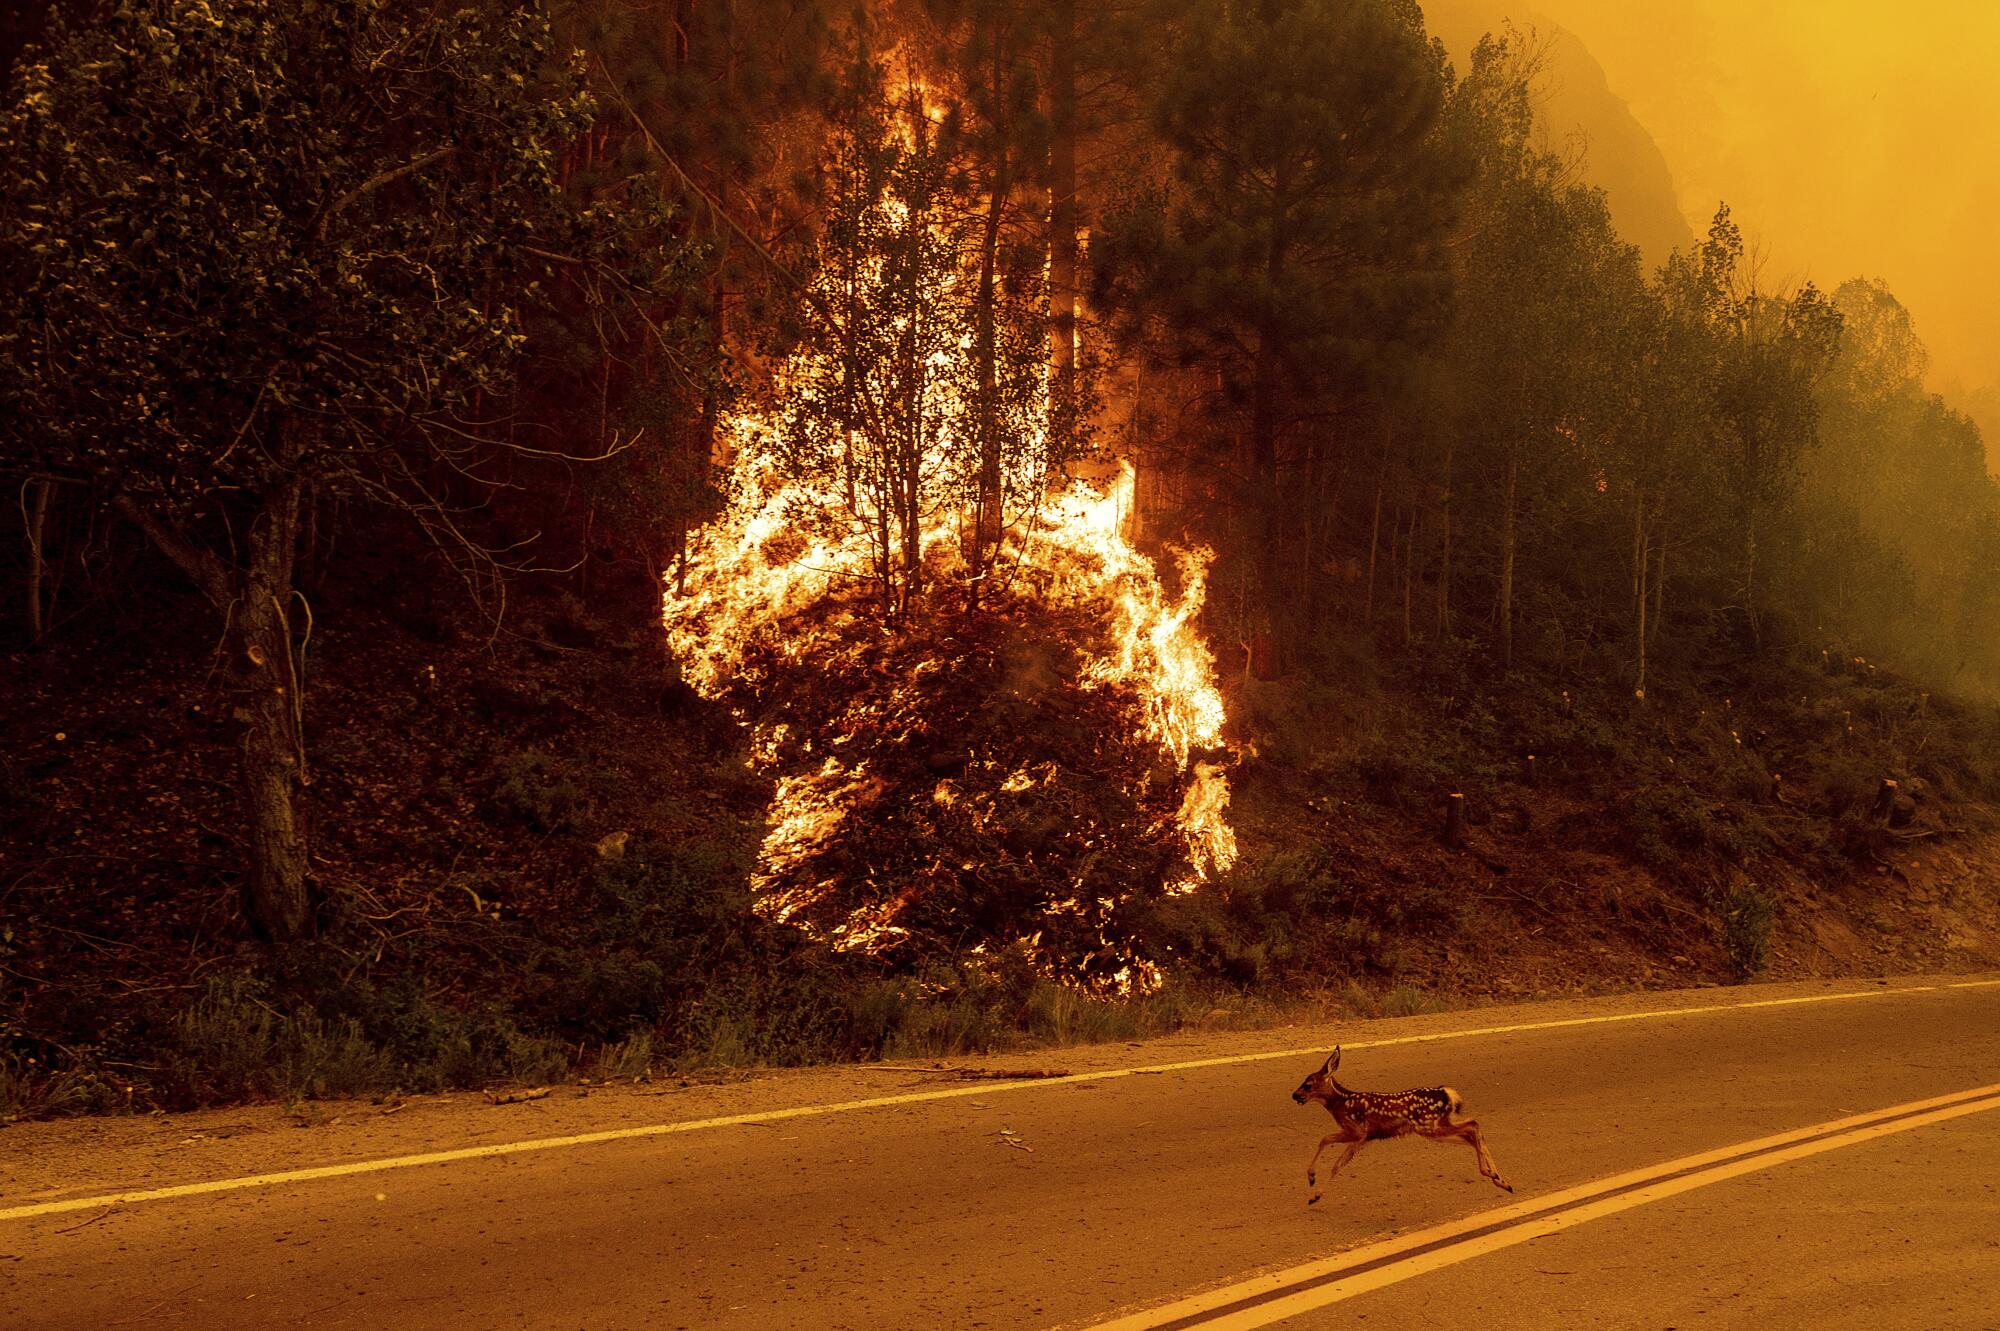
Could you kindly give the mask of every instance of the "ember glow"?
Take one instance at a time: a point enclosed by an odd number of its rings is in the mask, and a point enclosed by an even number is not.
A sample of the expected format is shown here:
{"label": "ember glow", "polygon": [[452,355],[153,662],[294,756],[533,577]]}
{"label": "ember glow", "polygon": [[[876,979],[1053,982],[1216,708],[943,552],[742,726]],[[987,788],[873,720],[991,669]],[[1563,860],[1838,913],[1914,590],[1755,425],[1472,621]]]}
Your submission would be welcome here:
{"label": "ember glow", "polygon": [[[1169,593],[1155,564],[1124,536],[1136,479],[1127,464],[1107,484],[1074,480],[1006,541],[996,568],[1050,607],[1085,613],[1104,626],[1097,641],[1080,644],[1086,688],[1133,693],[1144,700],[1144,734],[1179,777],[1184,793],[1173,821],[1185,848],[1185,866],[1155,890],[1190,893],[1236,861],[1223,733],[1225,714],[1212,654],[1195,629],[1205,595],[1210,551],[1177,551],[1179,593]],[[865,543],[809,537],[794,524],[793,515],[810,506],[795,483],[781,482],[763,442],[777,422],[747,413],[726,423],[730,456],[723,473],[730,504],[717,520],[692,536],[683,590],[668,592],[663,619],[688,683],[709,698],[729,701],[751,656],[797,659],[814,639],[798,622],[825,613],[848,625],[866,606],[855,591],[870,573]],[[785,721],[752,722],[751,760],[775,776],[775,792],[753,882],[763,914],[787,920],[834,884],[800,880],[797,870],[839,833],[846,820],[881,796],[881,781],[842,751],[851,736],[820,737],[825,753]],[[876,953],[904,936],[896,917],[908,893],[876,898],[824,932],[836,947]],[[940,514],[924,531],[926,558],[948,583],[958,566],[960,516]],[[1048,775],[1026,768],[1007,774],[998,788],[1014,795],[1034,790]],[[942,780],[929,798],[950,807],[960,798],[952,780]],[[1151,968],[1135,960],[1122,985],[1143,987]]]}

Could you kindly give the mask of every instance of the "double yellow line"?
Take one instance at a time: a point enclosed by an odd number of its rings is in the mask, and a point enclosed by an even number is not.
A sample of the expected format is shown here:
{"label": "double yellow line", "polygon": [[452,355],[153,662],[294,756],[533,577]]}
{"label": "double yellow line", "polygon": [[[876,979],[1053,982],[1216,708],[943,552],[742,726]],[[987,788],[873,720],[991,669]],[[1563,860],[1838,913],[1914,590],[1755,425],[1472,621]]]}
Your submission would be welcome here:
{"label": "double yellow line", "polygon": [[1269,1326],[1396,1283],[1676,1195],[1808,1157],[1965,1116],[2000,1109],[2000,1083],[1879,1110],[1730,1146],[1610,1177],[1359,1248],[1095,1325],[1090,1331],[1240,1331]]}

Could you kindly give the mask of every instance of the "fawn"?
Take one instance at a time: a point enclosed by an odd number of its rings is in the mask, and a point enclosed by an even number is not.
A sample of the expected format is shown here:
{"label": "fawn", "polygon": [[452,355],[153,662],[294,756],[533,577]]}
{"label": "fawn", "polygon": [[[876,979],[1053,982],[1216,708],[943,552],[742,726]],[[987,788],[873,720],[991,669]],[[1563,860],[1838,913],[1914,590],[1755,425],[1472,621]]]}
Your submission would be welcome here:
{"label": "fawn", "polygon": [[[1341,1086],[1333,1077],[1342,1052],[1337,1046],[1321,1068],[1309,1076],[1291,1095],[1301,1105],[1316,1101],[1324,1105],[1340,1129],[1322,1139],[1308,1166],[1308,1185],[1316,1185],[1316,1163],[1329,1144],[1347,1142],[1347,1148],[1328,1173],[1329,1181],[1370,1140],[1385,1140],[1414,1134],[1436,1141],[1463,1140],[1475,1150],[1480,1174],[1510,1193],[1514,1190],[1500,1175],[1484,1144],[1477,1121],[1453,1122],[1452,1115],[1462,1109],[1462,1097],[1450,1087],[1420,1088],[1391,1093],[1354,1091]],[[1307,1204],[1319,1201],[1322,1192],[1315,1190]]]}

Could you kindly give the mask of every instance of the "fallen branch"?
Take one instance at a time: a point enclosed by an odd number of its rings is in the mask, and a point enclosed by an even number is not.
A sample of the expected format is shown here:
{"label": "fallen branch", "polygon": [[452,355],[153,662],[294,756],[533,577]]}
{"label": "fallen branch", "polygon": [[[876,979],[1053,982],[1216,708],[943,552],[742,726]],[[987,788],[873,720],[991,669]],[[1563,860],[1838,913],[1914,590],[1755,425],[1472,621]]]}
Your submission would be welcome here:
{"label": "fallen branch", "polygon": [[551,1095],[551,1088],[542,1087],[533,1089],[512,1092],[496,1095],[491,1092],[485,1093],[492,1104],[499,1106],[543,1099]]}
{"label": "fallen branch", "polygon": [[120,1208],[115,1202],[88,1219],[77,1224],[56,1230],[56,1234],[67,1234],[96,1223]]}
{"label": "fallen branch", "polygon": [[1014,1070],[961,1068],[952,1070],[960,1080],[987,1080],[1004,1081],[1066,1078],[1074,1074],[1065,1069],[1034,1069]]}

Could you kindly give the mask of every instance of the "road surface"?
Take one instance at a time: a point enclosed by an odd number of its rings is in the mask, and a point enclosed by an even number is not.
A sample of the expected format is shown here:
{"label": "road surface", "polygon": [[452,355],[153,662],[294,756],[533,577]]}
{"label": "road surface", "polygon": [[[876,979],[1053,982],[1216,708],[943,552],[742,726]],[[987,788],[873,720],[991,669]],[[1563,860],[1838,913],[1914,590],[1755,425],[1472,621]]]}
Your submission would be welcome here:
{"label": "road surface", "polygon": [[[1747,987],[1556,1003],[994,1058],[985,1067],[1069,1070],[1068,1079],[978,1084],[919,1068],[824,1069],[715,1086],[576,1091],[502,1108],[461,1096],[418,1102],[391,1114],[368,1104],[317,1106],[298,1127],[276,1109],[17,1126],[0,1132],[0,1326],[12,1331],[124,1328],[866,1328],[1548,1328],[2000,1328],[2000,980],[1972,978]],[[1409,1140],[1369,1145],[1308,1209],[1304,1163],[1330,1120],[1288,1094],[1336,1039],[1347,1085],[1381,1090],[1447,1082],[1463,1093],[1515,1195],[1480,1180],[1465,1147]]]}

